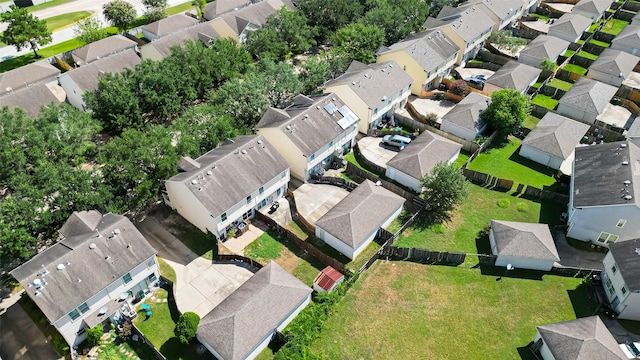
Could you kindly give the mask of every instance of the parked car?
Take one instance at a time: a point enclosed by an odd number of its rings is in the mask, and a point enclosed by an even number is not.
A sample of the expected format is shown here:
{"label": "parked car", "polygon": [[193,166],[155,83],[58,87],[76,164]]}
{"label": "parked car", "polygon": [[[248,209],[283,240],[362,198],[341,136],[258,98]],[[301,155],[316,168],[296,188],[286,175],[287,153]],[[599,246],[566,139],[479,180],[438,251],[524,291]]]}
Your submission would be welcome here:
{"label": "parked car", "polygon": [[623,344],[619,344],[620,347],[624,354],[626,355],[628,359],[635,359],[640,358],[640,343],[638,342],[630,342],[630,341]]}
{"label": "parked car", "polygon": [[383,143],[386,145],[396,147],[400,150],[403,150],[411,141],[411,139],[407,137],[399,135],[387,135],[383,137]]}

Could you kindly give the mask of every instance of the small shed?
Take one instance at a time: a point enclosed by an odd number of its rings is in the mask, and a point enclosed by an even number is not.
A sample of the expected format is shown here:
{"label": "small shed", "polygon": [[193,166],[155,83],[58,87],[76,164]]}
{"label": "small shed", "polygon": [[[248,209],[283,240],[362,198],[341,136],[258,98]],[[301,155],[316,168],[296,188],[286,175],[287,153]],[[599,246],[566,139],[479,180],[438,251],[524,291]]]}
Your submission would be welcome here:
{"label": "small shed", "polygon": [[313,283],[313,289],[318,292],[329,292],[333,291],[336,287],[344,281],[344,275],[335,269],[330,266],[327,266],[321,271],[315,279]]}
{"label": "small shed", "polygon": [[496,266],[506,266],[510,264],[516,268],[548,271],[553,267],[554,263],[560,260],[555,244],[547,224],[516,222],[492,220],[489,237],[491,246],[492,254],[497,255]]}

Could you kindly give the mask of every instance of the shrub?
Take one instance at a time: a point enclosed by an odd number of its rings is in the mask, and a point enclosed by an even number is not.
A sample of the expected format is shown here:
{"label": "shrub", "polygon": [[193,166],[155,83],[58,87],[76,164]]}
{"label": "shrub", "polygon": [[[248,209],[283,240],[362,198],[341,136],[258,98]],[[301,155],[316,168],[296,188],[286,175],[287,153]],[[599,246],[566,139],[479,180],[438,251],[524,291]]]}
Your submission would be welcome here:
{"label": "shrub", "polygon": [[132,325],[128,322],[125,321],[122,325],[122,328],[119,333],[119,337],[124,341],[126,341],[131,337],[132,333]]}
{"label": "shrub", "polygon": [[61,335],[58,334],[53,337],[52,342],[54,348],[59,354],[64,355],[68,354],[70,350],[68,343],[67,343]]}
{"label": "shrub", "polygon": [[191,312],[187,312],[182,314],[179,319],[173,332],[182,344],[186,345],[195,337],[200,319],[199,315],[195,313]]}
{"label": "shrub", "polygon": [[501,199],[497,201],[497,205],[501,208],[506,208],[510,206],[510,204],[509,200],[505,199]]}
{"label": "shrub", "polygon": [[436,123],[438,119],[438,115],[434,113],[429,113],[425,115],[425,121],[429,124],[434,124]]}
{"label": "shrub", "polygon": [[104,330],[102,324],[99,324],[94,327],[89,329],[86,331],[87,335],[87,340],[88,344],[92,347],[96,346],[100,344],[100,340],[104,332]]}
{"label": "shrub", "polygon": [[465,96],[467,93],[469,89],[469,87],[465,80],[461,79],[457,80],[451,85],[450,90],[453,94],[461,96]]}
{"label": "shrub", "polygon": [[528,209],[527,205],[524,203],[518,203],[517,206],[517,211],[522,212],[526,212]]}

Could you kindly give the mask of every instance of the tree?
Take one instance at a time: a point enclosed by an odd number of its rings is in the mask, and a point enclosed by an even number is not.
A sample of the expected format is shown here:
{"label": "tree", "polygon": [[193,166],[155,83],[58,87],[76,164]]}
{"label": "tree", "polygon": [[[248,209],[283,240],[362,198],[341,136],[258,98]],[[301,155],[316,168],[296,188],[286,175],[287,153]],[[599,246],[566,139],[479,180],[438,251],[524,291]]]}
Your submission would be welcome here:
{"label": "tree", "polygon": [[505,138],[521,125],[524,120],[530,113],[530,107],[529,98],[514,89],[505,88],[492,93],[491,97],[491,101],[489,105],[481,114],[482,118],[486,121],[488,125],[498,132],[501,137]]}
{"label": "tree", "polygon": [[319,89],[331,76],[331,70],[329,62],[324,58],[319,55],[307,58],[302,65],[302,68],[298,76],[303,84],[303,94],[315,94]]}
{"label": "tree", "polygon": [[429,5],[426,1],[416,0],[394,0],[392,4],[387,0],[376,0],[370,2],[375,4],[371,9],[367,11],[362,20],[364,24],[376,26],[380,27],[385,32],[385,44],[393,44],[405,38],[411,33],[420,31],[429,13]]}
{"label": "tree", "polygon": [[102,27],[102,24],[98,18],[94,17],[89,18],[84,20],[75,25],[74,30],[74,34],[79,40],[85,44],[88,44],[105,38],[110,35],[107,30]]}
{"label": "tree", "polygon": [[96,346],[100,344],[101,336],[102,336],[104,332],[103,325],[99,324],[94,327],[86,330],[87,336],[87,341],[90,347],[92,347]]}
{"label": "tree", "polygon": [[554,72],[557,68],[558,66],[555,61],[554,61],[549,58],[545,58],[541,61],[540,66],[540,67],[543,71],[547,71]]}
{"label": "tree", "polygon": [[142,0],[142,4],[149,10],[151,9],[158,8],[165,9],[167,6],[167,0]]}
{"label": "tree", "polygon": [[297,9],[303,13],[309,21],[309,25],[313,26],[318,28],[318,40],[322,42],[327,39],[338,29],[345,26],[353,21],[360,18],[364,12],[364,8],[360,1],[348,0],[300,0],[297,5]]}
{"label": "tree", "polygon": [[307,19],[303,13],[298,11],[292,11],[284,6],[274,14],[269,15],[263,28],[248,34],[246,44],[248,51],[257,58],[263,58],[267,57],[273,60],[283,60],[289,56],[299,54],[309,50],[312,46],[316,44],[314,37],[316,33],[315,29],[307,24]]}
{"label": "tree", "polygon": [[23,48],[30,47],[33,52],[35,57],[39,57],[37,50],[39,45],[46,45],[52,41],[51,32],[47,27],[46,21],[41,20],[29,13],[26,8],[19,8],[14,5],[10,5],[10,11],[0,14],[0,20],[9,24],[0,37],[0,40],[10,45],[15,46],[18,51],[22,50]]}
{"label": "tree", "polygon": [[429,0],[430,12],[431,16],[436,17],[437,17],[439,13],[444,7],[449,6],[453,7],[457,6],[460,1],[456,0],[431,0],[430,2]]}
{"label": "tree", "polygon": [[193,312],[186,312],[180,316],[173,332],[182,344],[187,345],[195,337],[200,320],[200,316]]}
{"label": "tree", "polygon": [[375,52],[384,44],[384,33],[379,27],[371,25],[366,25],[362,23],[352,23],[342,28],[338,29],[332,38],[334,46],[331,50],[337,54],[342,55],[351,60],[356,60],[368,64],[376,61]]}
{"label": "tree", "polygon": [[166,9],[161,8],[155,8],[148,10],[145,14],[145,19],[151,23],[165,18],[168,16],[165,10]]}
{"label": "tree", "polygon": [[198,19],[199,17],[202,22],[203,20],[204,12],[206,11],[207,1],[205,0],[192,0],[192,5],[196,7]]}
{"label": "tree", "polygon": [[498,48],[506,50],[514,54],[521,46],[527,45],[527,41],[522,38],[513,37],[510,30],[501,30],[497,31],[493,31],[489,37],[487,41],[492,44],[497,45]]}
{"label": "tree", "polygon": [[450,220],[450,213],[467,195],[467,184],[466,179],[459,168],[452,164],[448,165],[444,162],[439,162],[430,173],[421,179],[421,184],[424,189],[422,196],[427,205],[426,209],[421,212],[420,220],[423,225],[439,224]]}
{"label": "tree", "polygon": [[286,44],[274,28],[262,28],[248,33],[245,45],[248,52],[256,59],[270,59],[275,61],[284,60],[290,52]]}
{"label": "tree", "polygon": [[461,96],[465,96],[467,93],[469,89],[469,87],[465,80],[461,79],[459,79],[454,82],[451,86],[450,91],[454,94]]}
{"label": "tree", "polygon": [[123,0],[112,0],[112,1],[103,5],[103,13],[106,19],[121,32],[127,31],[133,24],[137,16],[136,10],[131,3]]}

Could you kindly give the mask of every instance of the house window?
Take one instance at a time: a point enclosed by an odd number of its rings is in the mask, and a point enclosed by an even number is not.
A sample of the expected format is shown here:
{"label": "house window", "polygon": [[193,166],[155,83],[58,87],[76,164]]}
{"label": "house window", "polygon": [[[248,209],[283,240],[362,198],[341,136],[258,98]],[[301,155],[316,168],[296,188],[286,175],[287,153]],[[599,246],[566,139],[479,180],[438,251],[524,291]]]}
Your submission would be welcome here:
{"label": "house window", "polygon": [[131,277],[130,273],[128,273],[124,275],[123,278],[124,283],[126,284],[132,281],[132,277]]}
{"label": "house window", "polygon": [[251,201],[252,197],[251,195],[250,195],[248,197],[247,195],[246,201],[248,205]]}
{"label": "house window", "polygon": [[374,110],[374,115],[377,114],[378,110],[376,107]]}
{"label": "house window", "polygon": [[69,317],[70,317],[72,321],[75,320],[80,317],[80,314],[77,309],[75,309],[69,313]]}
{"label": "house window", "polygon": [[622,286],[621,291],[624,296],[628,291],[626,287],[627,286]]}
{"label": "house window", "polygon": [[226,212],[222,214],[221,217],[221,221],[225,221],[227,220],[227,216]]}
{"label": "house window", "polygon": [[153,267],[153,266],[155,263],[154,259],[150,259],[147,263],[147,266],[148,268]]}
{"label": "house window", "polygon": [[152,274],[148,276],[148,281],[152,283],[156,281],[157,279],[156,275],[157,274],[153,273]]}
{"label": "house window", "polygon": [[281,190],[279,187],[276,191],[277,196],[280,196],[281,192]]}
{"label": "house window", "polygon": [[263,194],[264,192],[264,187],[260,187],[259,192],[259,194]]}
{"label": "house window", "polygon": [[333,146],[334,142],[335,141],[330,141],[329,146]]}
{"label": "house window", "polygon": [[613,295],[615,292],[614,288],[610,279],[608,278],[606,278],[605,281],[605,287],[610,295]]}
{"label": "house window", "polygon": [[617,241],[619,237],[617,235],[604,232],[601,232],[597,240],[598,242],[605,243],[613,243]]}
{"label": "house window", "polygon": [[620,219],[619,221],[618,219],[618,223],[617,221],[616,227],[621,228],[626,224],[626,220],[624,219]]}
{"label": "house window", "polygon": [[85,333],[86,331],[86,327],[82,327],[77,333],[76,331],[76,335],[79,336]]}
{"label": "house window", "polygon": [[615,264],[611,267],[611,270],[614,275],[617,271],[617,268]]}
{"label": "house window", "polygon": [[315,158],[315,154],[311,154],[309,158],[311,159],[309,160],[314,160]]}
{"label": "house window", "polygon": [[86,302],[82,304],[78,307],[78,310],[83,314],[89,311],[89,307]]}

